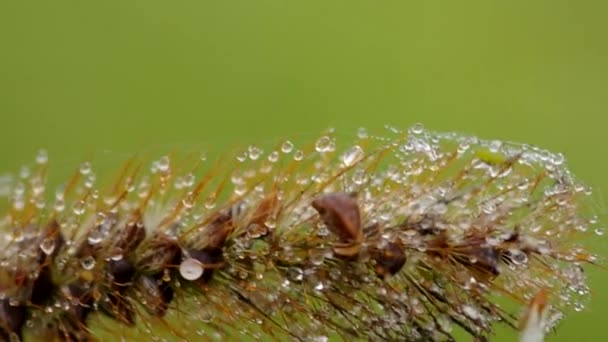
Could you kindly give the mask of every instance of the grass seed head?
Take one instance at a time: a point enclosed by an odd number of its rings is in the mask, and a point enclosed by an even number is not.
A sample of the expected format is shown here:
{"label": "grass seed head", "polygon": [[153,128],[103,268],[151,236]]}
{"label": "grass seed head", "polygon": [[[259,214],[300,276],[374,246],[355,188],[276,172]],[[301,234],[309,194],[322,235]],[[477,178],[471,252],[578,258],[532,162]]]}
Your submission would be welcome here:
{"label": "grass seed head", "polygon": [[405,132],[392,128],[386,136],[373,136],[361,129],[356,139],[343,147],[331,131],[304,147],[285,140],[265,154],[261,147],[251,146],[231,160],[180,160],[179,154],[161,157],[148,168],[139,159],[128,160],[110,183],[100,185],[93,165],[88,161],[51,196],[47,195],[48,156],[43,152],[36,157],[36,166],[13,179],[3,176],[0,183],[0,195],[6,199],[0,209],[0,338],[13,341],[29,336],[66,340],[91,340],[108,336],[191,339],[194,335],[210,339],[244,335],[260,338],[318,340],[333,337],[384,340],[453,340],[453,326],[481,340],[491,336],[497,323],[517,327],[519,308],[531,302],[523,327],[524,335],[532,328],[542,337],[570,307],[580,311],[589,293],[582,267],[598,258],[583,247],[597,227],[597,219],[588,215],[589,188],[577,181],[564,165],[564,156],[530,146],[429,131],[417,124]]}

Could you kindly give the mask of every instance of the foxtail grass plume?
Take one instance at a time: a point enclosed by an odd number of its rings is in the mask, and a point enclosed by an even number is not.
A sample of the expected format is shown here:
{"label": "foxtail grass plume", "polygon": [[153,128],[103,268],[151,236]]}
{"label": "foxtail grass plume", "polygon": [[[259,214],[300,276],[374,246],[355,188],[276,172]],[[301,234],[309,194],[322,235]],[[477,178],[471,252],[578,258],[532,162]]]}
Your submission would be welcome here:
{"label": "foxtail grass plume", "polygon": [[391,127],[384,136],[373,135],[362,129],[344,145],[331,130],[303,147],[286,140],[265,148],[252,145],[234,156],[211,159],[176,153],[148,162],[143,158],[131,158],[109,175],[99,175],[88,160],[57,190],[47,191],[48,156],[42,150],[33,166],[26,167],[11,180],[3,178],[3,203],[0,210],[0,340],[96,340],[111,337],[127,340],[145,338],[158,341],[189,340],[218,340],[243,336],[255,339],[289,339],[313,341],[336,339],[451,341],[458,330],[480,341],[490,338],[498,324],[521,330],[522,341],[540,341],[570,309],[582,310],[589,293],[582,267],[598,258],[583,247],[587,237],[602,233],[595,217],[588,215],[590,189],[576,180],[564,165],[564,156],[528,145],[483,140],[458,134],[429,132],[419,123],[405,132]]}

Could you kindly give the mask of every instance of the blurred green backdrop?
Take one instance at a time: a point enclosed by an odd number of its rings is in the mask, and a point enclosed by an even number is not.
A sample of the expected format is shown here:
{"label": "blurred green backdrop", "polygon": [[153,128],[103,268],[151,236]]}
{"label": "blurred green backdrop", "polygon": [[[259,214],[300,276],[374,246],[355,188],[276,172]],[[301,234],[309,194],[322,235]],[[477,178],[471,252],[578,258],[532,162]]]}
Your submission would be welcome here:
{"label": "blurred green backdrop", "polygon": [[[314,134],[330,126],[348,134],[363,125],[378,133],[386,122],[403,128],[420,121],[430,128],[531,143],[564,153],[575,173],[596,189],[597,209],[607,220],[604,199],[608,194],[608,162],[604,151],[608,108],[608,2],[553,0],[531,1],[381,1],[339,0],[113,1],[4,1],[0,2],[0,175],[30,161],[41,146],[49,150],[55,173],[66,173],[90,153],[107,151],[118,155],[156,147],[201,144],[218,151],[247,143],[296,135]],[[570,315],[552,341],[589,341],[601,339],[608,312],[608,272],[590,268],[591,283],[595,291],[587,312]],[[515,335],[501,330],[498,340],[513,340]],[[606,253],[605,240],[596,246]]]}

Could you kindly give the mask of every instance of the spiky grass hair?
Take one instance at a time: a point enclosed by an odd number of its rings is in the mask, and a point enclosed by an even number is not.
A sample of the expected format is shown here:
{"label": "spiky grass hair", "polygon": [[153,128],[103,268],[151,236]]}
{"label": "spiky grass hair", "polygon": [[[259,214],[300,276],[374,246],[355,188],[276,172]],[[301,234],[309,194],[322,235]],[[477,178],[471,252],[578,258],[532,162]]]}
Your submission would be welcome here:
{"label": "spiky grass hair", "polygon": [[418,124],[406,131],[392,130],[384,137],[372,136],[362,129],[348,147],[339,148],[331,131],[301,149],[289,141],[280,142],[267,154],[254,145],[233,157],[209,161],[193,157],[164,156],[147,166],[135,158],[127,161],[110,184],[98,186],[90,161],[84,163],[50,200],[45,196],[47,157],[43,151],[36,157],[37,165],[4,186],[8,200],[0,213],[0,339],[95,340],[117,335],[126,340],[146,336],[155,340],[196,339],[210,340],[243,335],[256,339],[288,339],[322,341],[333,338],[381,340],[453,340],[452,326],[480,340],[492,335],[496,323],[516,327],[521,306],[543,294],[543,331],[550,331],[568,307],[581,308],[589,291],[580,265],[596,261],[580,244],[595,230],[595,218],[585,215],[589,189],[576,181],[564,166],[564,156],[526,145],[481,140],[474,137],[429,132]]}

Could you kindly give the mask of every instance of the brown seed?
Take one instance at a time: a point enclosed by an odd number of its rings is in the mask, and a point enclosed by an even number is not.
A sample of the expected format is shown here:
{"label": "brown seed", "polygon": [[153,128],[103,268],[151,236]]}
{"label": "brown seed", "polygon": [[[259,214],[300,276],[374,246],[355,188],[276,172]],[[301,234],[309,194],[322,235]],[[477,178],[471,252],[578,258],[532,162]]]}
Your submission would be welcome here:
{"label": "brown seed", "polygon": [[69,315],[76,321],[84,325],[88,315],[92,309],[93,299],[91,295],[91,291],[78,281],[72,283],[67,286],[67,293],[65,293],[68,298],[70,303],[70,307],[68,311]]}
{"label": "brown seed", "polygon": [[483,278],[497,276],[500,274],[499,261],[501,257],[499,252],[493,247],[478,245],[469,245],[471,246],[462,247],[457,249],[459,255],[456,259],[462,264],[466,266]]}
{"label": "brown seed", "polygon": [[227,213],[220,213],[205,229],[204,231],[206,243],[206,247],[213,249],[221,249],[233,228],[232,215]]}
{"label": "brown seed", "polygon": [[128,260],[124,259],[120,259],[118,260],[110,260],[107,265],[107,271],[113,280],[113,284],[117,286],[126,286],[131,280],[136,271],[133,265]]}
{"label": "brown seed", "polygon": [[405,254],[401,247],[397,243],[389,242],[386,247],[374,253],[373,258],[376,263],[375,270],[378,276],[383,278],[387,276],[396,274],[402,268],[405,263],[406,259]]}
{"label": "brown seed", "polygon": [[32,289],[30,301],[35,305],[42,305],[50,300],[55,290],[55,285],[52,279],[51,270],[48,264],[44,264],[39,271],[37,277],[33,280],[32,285]]}
{"label": "brown seed", "polygon": [[323,221],[331,232],[335,234],[339,237],[340,241],[345,243],[352,242],[362,242],[363,238],[359,208],[355,197],[349,194],[343,193],[332,193],[313,200],[312,205],[319,213]]}
{"label": "brown seed", "polygon": [[11,305],[9,299],[0,299],[0,340],[5,340],[9,342],[11,334],[14,334],[21,338],[21,331],[26,318],[26,310],[25,306],[19,305]]}

